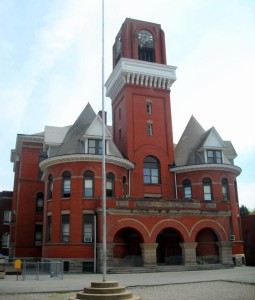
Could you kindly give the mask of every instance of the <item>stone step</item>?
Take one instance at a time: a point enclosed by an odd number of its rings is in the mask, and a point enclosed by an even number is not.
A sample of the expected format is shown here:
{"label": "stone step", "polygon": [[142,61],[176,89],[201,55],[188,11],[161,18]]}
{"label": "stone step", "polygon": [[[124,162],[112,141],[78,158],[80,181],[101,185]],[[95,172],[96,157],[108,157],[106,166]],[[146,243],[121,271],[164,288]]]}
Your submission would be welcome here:
{"label": "stone step", "polygon": [[185,271],[206,270],[215,270],[220,269],[233,268],[232,264],[227,265],[219,264],[196,264],[192,265],[159,265],[155,266],[135,267],[113,267],[108,269],[107,273],[111,274],[140,273],[145,273],[164,272],[176,272]]}
{"label": "stone step", "polygon": [[126,288],[122,286],[117,286],[119,287],[110,287],[104,288],[92,287],[84,288],[84,293],[91,294],[110,294],[121,293],[125,292]]}
{"label": "stone step", "polygon": [[98,281],[96,282],[92,282],[90,287],[86,288],[85,287],[83,291],[77,293],[75,297],[69,298],[69,300],[81,299],[88,300],[138,300],[142,299],[140,297],[135,295],[130,291],[126,290],[126,288],[122,286],[119,285],[118,282],[114,281]]}

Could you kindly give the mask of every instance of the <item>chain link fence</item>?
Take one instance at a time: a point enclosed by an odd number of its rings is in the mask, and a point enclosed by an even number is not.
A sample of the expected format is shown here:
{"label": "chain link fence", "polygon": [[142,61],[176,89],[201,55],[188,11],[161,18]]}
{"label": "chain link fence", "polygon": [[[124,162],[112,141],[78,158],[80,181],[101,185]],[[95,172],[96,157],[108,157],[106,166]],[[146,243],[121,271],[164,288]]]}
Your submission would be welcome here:
{"label": "chain link fence", "polygon": [[63,262],[56,261],[48,262],[36,262],[22,261],[22,268],[21,273],[23,281],[24,280],[63,280]]}

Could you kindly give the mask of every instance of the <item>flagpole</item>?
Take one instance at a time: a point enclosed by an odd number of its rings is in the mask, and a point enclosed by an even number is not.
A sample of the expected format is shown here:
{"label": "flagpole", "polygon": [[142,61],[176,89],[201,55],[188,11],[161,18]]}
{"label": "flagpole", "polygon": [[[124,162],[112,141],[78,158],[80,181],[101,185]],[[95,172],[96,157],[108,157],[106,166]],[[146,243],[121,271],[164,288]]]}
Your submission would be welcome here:
{"label": "flagpole", "polygon": [[103,237],[103,281],[106,281],[106,258],[107,260],[106,249],[106,182],[105,161],[105,118],[104,97],[104,46],[104,0],[102,0],[102,197],[103,219],[102,225]]}

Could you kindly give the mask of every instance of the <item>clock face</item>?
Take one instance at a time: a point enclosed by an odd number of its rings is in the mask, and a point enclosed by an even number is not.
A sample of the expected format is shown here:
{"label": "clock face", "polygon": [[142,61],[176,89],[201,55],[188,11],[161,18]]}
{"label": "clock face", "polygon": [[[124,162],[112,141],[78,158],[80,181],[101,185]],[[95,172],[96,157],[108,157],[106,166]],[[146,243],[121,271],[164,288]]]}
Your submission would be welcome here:
{"label": "clock face", "polygon": [[142,31],[139,31],[138,35],[139,45],[142,46],[153,46],[153,37],[151,33],[149,31],[145,30],[140,30]]}

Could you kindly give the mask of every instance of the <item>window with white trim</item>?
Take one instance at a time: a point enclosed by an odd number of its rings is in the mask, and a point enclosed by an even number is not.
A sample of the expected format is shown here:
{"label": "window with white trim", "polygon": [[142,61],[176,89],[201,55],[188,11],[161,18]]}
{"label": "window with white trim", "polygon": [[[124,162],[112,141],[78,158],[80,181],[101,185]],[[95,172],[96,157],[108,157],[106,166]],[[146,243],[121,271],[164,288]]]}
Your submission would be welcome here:
{"label": "window with white trim", "polygon": [[183,188],[184,198],[185,200],[189,200],[192,199],[192,194],[191,181],[189,179],[185,179],[183,182]]}
{"label": "window with white trim", "polygon": [[67,198],[69,198],[71,195],[71,173],[67,171],[65,171],[62,176],[62,197]]}
{"label": "window with white trim", "polygon": [[83,215],[83,239],[84,243],[89,243],[93,242],[93,215],[91,214],[87,214]]}
{"label": "window with white trim", "polygon": [[113,197],[114,195],[114,174],[112,173],[108,173],[106,177],[106,196],[109,197]]}
{"label": "window with white trim", "polygon": [[158,160],[154,157],[152,156],[148,156],[144,159],[143,166],[143,170],[144,184],[159,184],[160,182],[160,168]]}
{"label": "window with white trim", "polygon": [[5,210],[4,213],[3,223],[6,224],[10,224],[11,220],[11,211],[9,210]]}
{"label": "window with white trim", "polygon": [[93,197],[94,195],[94,173],[91,171],[86,171],[84,174],[84,197]]}
{"label": "window with white trim", "polygon": [[220,150],[208,150],[206,151],[207,155],[207,163],[220,164],[222,163],[222,151]]}
{"label": "window with white trim", "polygon": [[204,178],[203,181],[203,188],[204,200],[208,201],[212,200],[213,196],[212,195],[212,182],[210,178]]}
{"label": "window with white trim", "polygon": [[102,140],[98,139],[89,139],[88,142],[88,152],[89,154],[102,155]]}
{"label": "window with white trim", "polygon": [[223,178],[222,181],[222,191],[223,201],[228,201],[229,199],[229,187],[228,180],[225,178]]}
{"label": "window with white trim", "polygon": [[148,136],[152,136],[153,134],[153,127],[152,123],[147,123],[147,134]]}
{"label": "window with white trim", "polygon": [[68,241],[69,243],[70,227],[70,215],[68,214],[62,214],[61,217],[61,242],[67,243]]}
{"label": "window with white trim", "polygon": [[2,248],[9,248],[9,244],[10,234],[9,233],[5,233],[3,234],[2,235]]}

